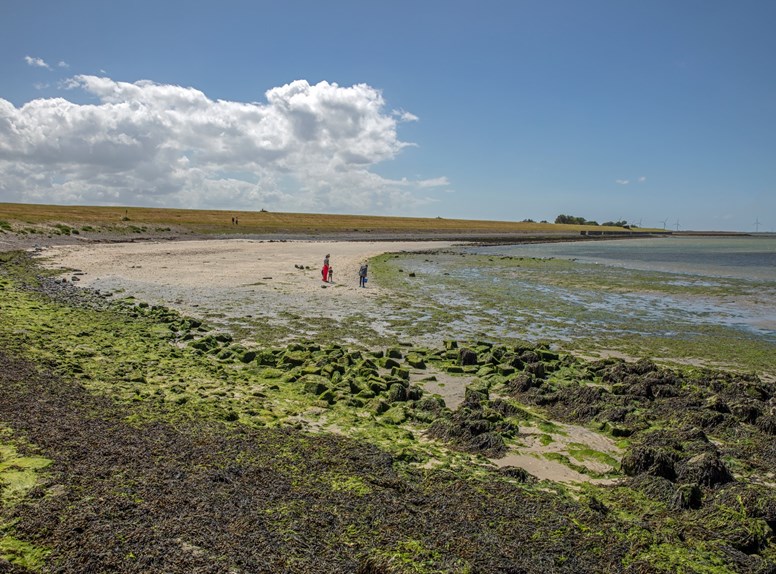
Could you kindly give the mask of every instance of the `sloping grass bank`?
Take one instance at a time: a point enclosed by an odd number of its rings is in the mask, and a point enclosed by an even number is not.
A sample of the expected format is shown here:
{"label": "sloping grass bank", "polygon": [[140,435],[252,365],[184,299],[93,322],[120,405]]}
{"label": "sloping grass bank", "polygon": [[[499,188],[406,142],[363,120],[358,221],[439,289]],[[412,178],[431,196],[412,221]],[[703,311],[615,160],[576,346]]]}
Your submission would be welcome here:
{"label": "sloping grass bank", "polygon": [[67,233],[89,233],[99,231],[121,230],[138,231],[180,230],[197,233],[265,234],[271,233],[416,233],[425,235],[442,234],[563,234],[579,235],[580,231],[599,231],[603,230],[626,231],[621,228],[604,228],[597,226],[561,225],[545,223],[429,218],[326,214],[311,214],[251,211],[196,210],[128,207],[65,206],[0,203],[0,221],[6,222],[0,232],[32,230],[47,227]]}

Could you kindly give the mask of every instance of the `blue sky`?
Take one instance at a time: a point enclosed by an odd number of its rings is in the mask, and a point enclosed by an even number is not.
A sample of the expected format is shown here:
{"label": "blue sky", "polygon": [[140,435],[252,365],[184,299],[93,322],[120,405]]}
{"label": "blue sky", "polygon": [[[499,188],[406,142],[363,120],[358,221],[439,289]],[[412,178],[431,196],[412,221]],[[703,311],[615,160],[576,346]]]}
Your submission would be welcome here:
{"label": "blue sky", "polygon": [[624,219],[644,226],[688,229],[773,230],[776,221],[776,1],[569,1],[310,1],[258,2],[136,1],[132,2],[0,0],[0,201],[128,205],[430,216],[509,220],[552,220],[561,213],[603,221]]}

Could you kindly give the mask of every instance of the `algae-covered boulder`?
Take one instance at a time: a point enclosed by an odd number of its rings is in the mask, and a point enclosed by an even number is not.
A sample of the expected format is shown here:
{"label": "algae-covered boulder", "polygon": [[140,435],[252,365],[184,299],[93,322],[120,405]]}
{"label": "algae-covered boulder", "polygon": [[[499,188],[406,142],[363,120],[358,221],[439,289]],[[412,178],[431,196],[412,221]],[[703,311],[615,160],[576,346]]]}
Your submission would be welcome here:
{"label": "algae-covered boulder", "polygon": [[702,492],[697,483],[679,485],[676,489],[671,504],[674,508],[682,510],[685,509],[699,509],[702,503]]}
{"label": "algae-covered boulder", "polygon": [[621,468],[624,474],[631,476],[635,476],[641,474],[647,474],[662,477],[672,481],[676,479],[675,460],[676,456],[665,449],[648,446],[638,446],[631,449],[623,458],[621,462]]}
{"label": "algae-covered boulder", "polygon": [[466,348],[461,348],[458,352],[458,363],[462,366],[478,365],[478,356],[476,352],[470,349]]}
{"label": "algae-covered boulder", "polygon": [[406,388],[406,396],[408,401],[415,401],[420,400],[423,395],[423,390],[419,386],[415,385],[411,385]]}
{"label": "algae-covered boulder", "polygon": [[400,402],[407,400],[407,393],[406,388],[402,385],[398,383],[394,383],[389,387],[386,399],[389,403]]}
{"label": "algae-covered boulder", "polygon": [[376,394],[387,392],[388,386],[385,381],[377,378],[373,378],[368,381],[368,388]]}
{"label": "algae-covered boulder", "polygon": [[389,424],[398,425],[404,423],[407,419],[407,411],[405,406],[400,405],[393,406],[383,413],[382,418],[383,421]]}
{"label": "algae-covered boulder", "polygon": [[730,482],[734,479],[716,450],[709,450],[693,457],[680,465],[679,478],[680,482],[693,483],[710,487]]}
{"label": "algae-covered boulder", "polygon": [[257,352],[253,350],[245,350],[239,357],[240,361],[247,364],[253,362],[257,356]]}
{"label": "algae-covered boulder", "polygon": [[277,364],[277,358],[275,354],[270,350],[263,350],[258,352],[255,359],[258,365],[260,366],[275,367]]}
{"label": "algae-covered boulder", "polygon": [[479,377],[487,377],[495,373],[496,373],[496,368],[490,364],[486,364],[478,368],[475,374]]}
{"label": "algae-covered boulder", "polygon": [[301,366],[308,360],[309,356],[306,352],[302,351],[296,351],[288,350],[281,356],[278,362],[278,365],[287,366]]}
{"label": "algae-covered boulder", "polygon": [[440,412],[446,408],[444,399],[438,396],[426,395],[420,398],[415,406],[416,409],[425,411],[436,412]]}
{"label": "algae-covered boulder", "polygon": [[207,335],[203,337],[190,343],[190,346],[195,349],[205,352],[208,352],[217,348],[220,346],[218,340],[212,335]]}
{"label": "algae-covered boulder", "polygon": [[219,360],[226,361],[233,359],[235,354],[233,350],[227,347],[228,348],[224,348],[217,353],[216,356]]}
{"label": "algae-covered boulder", "polygon": [[517,370],[512,365],[504,363],[498,365],[497,370],[499,374],[506,377],[514,374]]}
{"label": "algae-covered boulder", "polygon": [[387,369],[399,368],[401,367],[401,363],[396,359],[388,357],[387,357],[382,360],[382,366]]}
{"label": "algae-covered boulder", "polygon": [[528,362],[525,364],[524,371],[526,373],[532,375],[537,379],[544,379],[546,374],[545,365],[542,363],[537,361],[535,362]]}
{"label": "algae-covered boulder", "polygon": [[673,482],[663,477],[646,474],[640,474],[628,478],[625,482],[625,486],[641,493],[651,499],[662,503],[667,506],[671,506],[676,496],[677,487]]}
{"label": "algae-covered boulder", "polygon": [[756,424],[757,428],[763,432],[769,435],[776,435],[776,415],[766,415],[758,418]]}
{"label": "algae-covered boulder", "polygon": [[412,352],[408,353],[405,359],[406,363],[413,368],[420,369],[426,369],[426,364],[423,358],[418,353]]}
{"label": "algae-covered boulder", "polygon": [[744,400],[732,403],[730,406],[731,413],[740,421],[748,423],[755,423],[762,413],[762,402],[755,400]]}
{"label": "algae-covered boulder", "polygon": [[394,367],[391,371],[391,376],[400,379],[405,380],[409,380],[410,374],[409,370],[405,368],[399,367]]}
{"label": "algae-covered boulder", "polygon": [[301,384],[304,392],[310,394],[318,396],[328,389],[329,385],[329,380],[324,377],[317,375],[309,374],[301,377],[297,380],[297,384]]}
{"label": "algae-covered boulder", "polygon": [[379,415],[384,413],[390,409],[390,405],[384,400],[377,398],[370,400],[369,407],[374,413]]}
{"label": "algae-covered boulder", "polygon": [[522,483],[527,483],[534,482],[537,480],[535,476],[531,474],[522,467],[506,466],[499,469],[500,474],[501,474]]}
{"label": "algae-covered boulder", "polygon": [[400,349],[396,347],[393,347],[386,350],[385,355],[387,358],[396,359],[402,359],[403,355],[401,349]]}
{"label": "algae-covered boulder", "polygon": [[532,373],[524,372],[517,375],[517,376],[509,380],[505,385],[506,392],[510,394],[517,394],[526,392],[533,387],[538,386],[536,378]]}
{"label": "algae-covered boulder", "polygon": [[511,423],[502,419],[489,420],[485,417],[489,411],[476,402],[475,392],[469,396],[469,402],[465,402],[451,415],[438,418],[430,425],[428,432],[429,436],[443,440],[449,443],[454,447],[467,452],[477,453],[492,457],[502,457],[506,451],[504,436],[513,436],[517,428]]}
{"label": "algae-covered boulder", "polygon": [[338,399],[337,394],[333,390],[329,389],[325,389],[318,397],[318,399],[325,402],[329,404],[334,404]]}

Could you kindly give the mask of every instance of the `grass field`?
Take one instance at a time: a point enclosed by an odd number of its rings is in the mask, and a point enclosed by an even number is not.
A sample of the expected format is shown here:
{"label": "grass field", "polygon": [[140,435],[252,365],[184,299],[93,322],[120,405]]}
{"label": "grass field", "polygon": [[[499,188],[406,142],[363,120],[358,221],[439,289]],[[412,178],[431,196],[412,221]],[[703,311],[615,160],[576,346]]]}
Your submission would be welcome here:
{"label": "grass field", "polygon": [[[203,234],[238,233],[311,233],[364,232],[441,234],[473,233],[494,234],[577,234],[581,231],[626,231],[622,228],[523,222],[430,218],[395,217],[360,215],[311,214],[253,211],[194,210],[129,207],[64,206],[29,204],[0,203],[0,222],[5,222],[5,230],[23,229],[25,225],[42,226],[67,225],[117,229],[134,225],[173,227]],[[239,222],[236,226],[231,221],[236,217]]]}

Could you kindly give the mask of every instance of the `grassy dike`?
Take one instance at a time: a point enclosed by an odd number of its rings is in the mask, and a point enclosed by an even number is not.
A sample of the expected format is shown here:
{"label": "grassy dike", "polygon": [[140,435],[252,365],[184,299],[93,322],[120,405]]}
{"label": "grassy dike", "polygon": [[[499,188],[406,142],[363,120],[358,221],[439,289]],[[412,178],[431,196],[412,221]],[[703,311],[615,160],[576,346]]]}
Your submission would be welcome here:
{"label": "grassy dike", "polygon": [[[197,320],[132,299],[112,300],[49,280],[24,253],[0,253],[0,566],[12,571],[223,572],[765,572],[775,567],[774,530],[776,526],[774,385],[753,376],[698,369],[669,369],[650,362],[583,361],[536,344],[450,341],[436,349],[399,346],[376,349],[302,341],[282,347],[241,345]],[[624,451],[620,462],[582,444],[550,457],[594,478],[620,478],[612,485],[585,483],[573,486],[537,480],[517,467],[497,470],[487,461],[521,447],[525,427],[540,427],[548,444],[560,439],[560,423],[579,425],[618,442]],[[445,375],[466,381],[465,400],[454,411],[424,386]],[[595,474],[583,462],[602,459],[610,470]]]}

